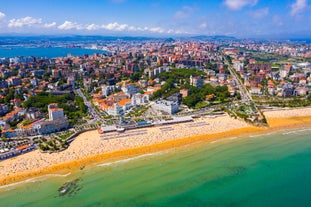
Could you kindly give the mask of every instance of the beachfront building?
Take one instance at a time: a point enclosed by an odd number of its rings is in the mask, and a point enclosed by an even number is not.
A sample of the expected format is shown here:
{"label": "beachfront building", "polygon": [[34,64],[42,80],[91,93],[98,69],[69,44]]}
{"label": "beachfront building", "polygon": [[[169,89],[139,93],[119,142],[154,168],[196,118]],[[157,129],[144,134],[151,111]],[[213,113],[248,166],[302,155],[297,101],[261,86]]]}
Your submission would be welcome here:
{"label": "beachfront building", "polygon": [[179,110],[179,106],[177,102],[170,101],[164,100],[159,100],[155,101],[153,105],[151,107],[155,110],[161,111],[167,113],[171,115],[177,113]]}
{"label": "beachfront building", "polygon": [[69,125],[68,121],[66,117],[62,117],[64,118],[59,118],[55,120],[43,121],[38,122],[33,124],[33,127],[36,133],[39,134],[47,134],[51,133],[56,132],[67,129]]}
{"label": "beachfront building", "polygon": [[32,126],[36,134],[47,134],[63,130],[68,128],[69,124],[67,119],[64,115],[63,109],[58,107],[57,103],[53,103],[48,105],[49,120],[41,120],[32,124],[34,125]]}
{"label": "beachfront building", "polygon": [[51,103],[53,104],[49,104],[48,107],[49,120],[56,120],[64,117],[64,114],[63,109],[58,107],[57,103]]}

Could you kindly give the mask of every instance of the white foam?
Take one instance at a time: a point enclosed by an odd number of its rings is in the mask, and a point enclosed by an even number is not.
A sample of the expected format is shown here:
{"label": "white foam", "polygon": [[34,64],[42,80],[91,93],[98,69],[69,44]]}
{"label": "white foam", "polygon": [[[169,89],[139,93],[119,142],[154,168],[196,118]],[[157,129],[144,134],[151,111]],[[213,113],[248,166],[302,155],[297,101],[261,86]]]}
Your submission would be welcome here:
{"label": "white foam", "polygon": [[299,131],[291,131],[283,133],[283,135],[294,134],[298,132]]}
{"label": "white foam", "polygon": [[209,142],[211,143],[209,144],[214,144],[215,143],[224,141],[233,140],[237,139],[239,137],[228,137],[230,138],[221,139]]}
{"label": "white foam", "polygon": [[156,155],[163,154],[164,152],[162,151],[160,152],[152,153],[140,155],[138,156],[125,159],[112,162],[105,163],[97,165],[99,167],[103,167],[112,165],[117,164],[124,163],[135,160],[140,159],[146,157],[148,157]]}
{"label": "white foam", "polygon": [[66,177],[70,175],[72,173],[69,173],[65,174],[51,174],[43,175],[38,177],[27,179],[28,180],[18,182],[5,185],[1,186],[0,185],[0,189],[8,188],[11,187],[22,184],[27,183],[32,183],[44,180],[48,178],[49,177]]}
{"label": "white foam", "polygon": [[271,135],[275,133],[270,132],[272,133],[267,133],[264,135]]}
{"label": "white foam", "polygon": [[308,130],[306,129],[300,129],[302,130],[298,130],[298,132],[303,132]]}
{"label": "white foam", "polygon": [[263,136],[264,135],[252,135],[248,137],[252,138],[255,138]]}

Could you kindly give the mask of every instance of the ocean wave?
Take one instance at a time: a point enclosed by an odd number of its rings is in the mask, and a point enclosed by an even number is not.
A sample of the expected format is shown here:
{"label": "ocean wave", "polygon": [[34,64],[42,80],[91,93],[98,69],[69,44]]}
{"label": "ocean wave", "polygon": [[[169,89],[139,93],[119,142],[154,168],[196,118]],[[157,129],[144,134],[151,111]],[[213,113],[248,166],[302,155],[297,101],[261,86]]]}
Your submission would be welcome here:
{"label": "ocean wave", "polygon": [[211,143],[209,144],[214,144],[214,143],[226,141],[230,140],[234,140],[238,138],[239,137],[228,137],[230,138],[221,139],[209,142]]}
{"label": "ocean wave", "polygon": [[160,152],[145,154],[133,157],[121,160],[119,160],[111,162],[100,164],[96,166],[100,167],[104,167],[116,164],[124,163],[128,163],[127,162],[139,159],[146,157],[148,157],[158,155],[165,153],[165,151],[162,151]]}
{"label": "ocean wave", "polygon": [[[53,177],[66,177],[70,175],[71,174],[70,172],[66,174],[49,174],[36,177],[32,178],[22,181],[9,184],[1,186],[0,185],[0,189],[3,189],[12,187],[18,185],[28,183],[32,183],[45,180],[48,178]],[[10,189],[6,189],[8,190]]]}
{"label": "ocean wave", "polygon": [[310,131],[311,129],[311,128],[302,128],[302,129],[290,131],[287,131],[282,133],[283,135],[296,134],[302,132]]}
{"label": "ocean wave", "polygon": [[304,132],[309,130],[307,129],[300,129],[302,130],[297,130],[297,132]]}
{"label": "ocean wave", "polygon": [[256,138],[264,136],[265,135],[251,135],[248,137],[252,138]]}

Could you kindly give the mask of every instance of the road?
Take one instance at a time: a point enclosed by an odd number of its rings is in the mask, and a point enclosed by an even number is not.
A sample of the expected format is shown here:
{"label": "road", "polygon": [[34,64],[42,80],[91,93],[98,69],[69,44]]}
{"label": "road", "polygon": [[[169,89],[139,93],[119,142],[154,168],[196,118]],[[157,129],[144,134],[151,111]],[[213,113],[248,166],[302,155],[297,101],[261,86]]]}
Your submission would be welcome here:
{"label": "road", "polygon": [[238,87],[241,94],[242,103],[252,103],[255,110],[253,113],[256,113],[260,111],[258,108],[251,95],[245,86],[242,81],[238,76],[236,72],[231,63],[230,64],[226,56],[222,53],[222,55],[224,59],[225,65],[226,63],[228,65],[228,69],[233,79],[237,84]]}
{"label": "road", "polygon": [[241,96],[242,102],[253,102],[252,96],[251,95],[246,88],[241,80],[236,73],[232,65],[227,59],[224,54],[222,54],[224,59],[225,64],[228,65],[228,69],[230,73],[231,76],[237,85],[239,89]]}
{"label": "road", "polygon": [[83,98],[84,104],[87,106],[88,110],[88,111],[90,114],[94,119],[95,120],[100,119],[101,115],[93,106],[91,102],[87,100],[87,99],[81,90],[82,89],[78,89],[74,91],[79,95],[79,96]]}

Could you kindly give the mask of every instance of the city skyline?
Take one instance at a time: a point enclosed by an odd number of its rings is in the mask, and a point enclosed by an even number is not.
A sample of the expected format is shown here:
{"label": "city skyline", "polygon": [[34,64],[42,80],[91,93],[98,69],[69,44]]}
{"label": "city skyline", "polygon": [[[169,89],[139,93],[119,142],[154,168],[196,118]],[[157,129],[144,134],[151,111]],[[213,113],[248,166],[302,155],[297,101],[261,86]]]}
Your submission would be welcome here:
{"label": "city skyline", "polygon": [[162,0],[150,1],[118,0],[91,0],[87,2],[80,2],[77,4],[74,0],[48,2],[36,0],[25,1],[17,0],[8,1],[0,0],[0,34],[36,34],[40,35],[55,34],[104,35],[157,36],[178,36],[201,35],[223,35],[241,37],[310,37],[311,31],[311,13],[310,15],[311,3],[307,0],[284,0],[281,5],[277,0],[270,1],[266,0],[219,0],[203,1],[199,0],[193,1],[166,1]]}

